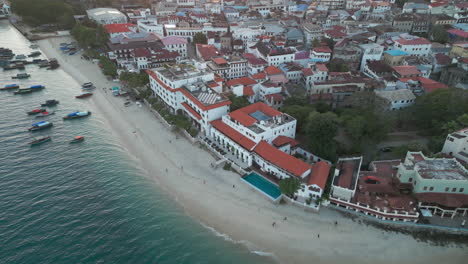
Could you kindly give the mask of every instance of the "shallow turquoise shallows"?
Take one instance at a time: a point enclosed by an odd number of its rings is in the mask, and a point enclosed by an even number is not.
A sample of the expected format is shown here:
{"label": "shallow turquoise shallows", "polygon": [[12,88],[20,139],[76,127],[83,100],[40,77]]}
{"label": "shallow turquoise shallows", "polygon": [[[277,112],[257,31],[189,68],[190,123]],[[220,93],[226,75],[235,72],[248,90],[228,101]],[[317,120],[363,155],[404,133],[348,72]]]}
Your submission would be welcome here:
{"label": "shallow turquoise shallows", "polygon": [[[243,263],[272,263],[271,259],[250,252],[245,246],[225,240],[185,214],[183,210],[164,193],[152,179],[146,177],[121,146],[99,111],[87,100],[75,100],[74,96],[81,90],[80,85],[60,69],[52,71],[29,64],[24,71],[0,71],[0,88],[7,84],[16,83],[23,87],[41,84],[46,86],[44,90],[26,95],[14,95],[12,91],[0,91],[0,264],[84,264],[107,263],[118,264]],[[15,53],[29,55],[33,50],[29,48],[30,43],[3,19],[0,23],[0,47],[12,48]],[[55,123],[51,129],[32,133],[25,130],[39,119],[28,115],[27,111],[37,108],[48,99],[60,100],[60,104],[50,109],[57,113],[41,119]],[[62,117],[77,110],[94,112],[92,116],[72,122],[63,122]],[[52,141],[31,148],[29,144],[34,137],[51,135]],[[12,81],[11,77],[21,72],[30,73],[32,78]],[[68,144],[77,135],[85,136],[86,140],[80,144]]]}
{"label": "shallow turquoise shallows", "polygon": [[273,199],[276,200],[281,194],[281,192],[277,186],[254,172],[251,173],[243,177],[243,179],[263,192]]}

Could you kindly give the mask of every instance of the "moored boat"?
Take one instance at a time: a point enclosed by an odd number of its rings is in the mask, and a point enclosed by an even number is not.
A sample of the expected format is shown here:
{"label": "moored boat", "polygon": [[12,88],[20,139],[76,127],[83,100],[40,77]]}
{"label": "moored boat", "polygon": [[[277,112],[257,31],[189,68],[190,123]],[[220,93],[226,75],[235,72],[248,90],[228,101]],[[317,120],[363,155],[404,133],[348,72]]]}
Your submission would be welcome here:
{"label": "moored boat", "polygon": [[48,100],[44,103],[40,105],[43,106],[47,106],[51,107],[49,106],[54,106],[60,103],[58,102],[60,101],[53,99],[52,100]]}
{"label": "moored boat", "polygon": [[91,82],[87,82],[82,84],[82,88],[92,87],[95,85]]}
{"label": "moored boat", "polygon": [[47,70],[53,70],[58,68],[59,66],[59,64],[57,63],[50,63],[49,61],[49,66],[48,64]]}
{"label": "moored boat", "polygon": [[45,121],[42,121],[32,124],[32,126],[27,130],[32,131],[36,131],[52,127],[53,125],[53,123]]}
{"label": "moored boat", "polygon": [[45,86],[41,85],[33,85],[35,86],[32,86],[29,88],[33,91],[37,91],[41,90],[45,88]]}
{"label": "moored boat", "polygon": [[30,88],[22,88],[18,89],[18,90],[13,93],[15,94],[28,94],[33,92],[34,91]]}
{"label": "moored boat", "polygon": [[39,108],[41,109],[34,109],[28,112],[27,111],[28,115],[34,115],[44,112],[48,111],[47,110],[43,108]]}
{"label": "moored boat", "polygon": [[65,120],[70,119],[76,119],[86,117],[92,114],[91,113],[90,111],[85,111],[81,112],[77,111],[78,112],[74,112],[69,114],[62,118]]}
{"label": "moored boat", "polygon": [[46,111],[44,112],[43,112],[35,116],[37,118],[45,117],[50,115],[54,115],[55,113],[55,111],[50,112]]}
{"label": "moored boat", "polygon": [[12,77],[12,79],[26,79],[30,77],[31,75],[27,73],[18,73],[17,75]]}
{"label": "moored boat", "polygon": [[30,143],[31,146],[39,145],[43,143],[47,142],[51,140],[51,137],[49,136],[44,136],[46,137],[41,137],[31,142]]}
{"label": "moored boat", "polygon": [[91,92],[86,92],[84,93],[83,93],[79,95],[75,96],[75,98],[80,99],[92,96],[94,94]]}
{"label": "moored boat", "polygon": [[29,47],[33,49],[35,49],[39,48],[39,45],[35,44],[31,44]]}
{"label": "moored boat", "polygon": [[82,136],[77,136],[72,140],[71,139],[70,143],[78,143],[84,141],[84,137]]}
{"label": "moored boat", "polygon": [[3,86],[5,87],[0,88],[0,90],[7,90],[18,89],[19,87],[19,85],[15,84],[11,84],[7,85]]}

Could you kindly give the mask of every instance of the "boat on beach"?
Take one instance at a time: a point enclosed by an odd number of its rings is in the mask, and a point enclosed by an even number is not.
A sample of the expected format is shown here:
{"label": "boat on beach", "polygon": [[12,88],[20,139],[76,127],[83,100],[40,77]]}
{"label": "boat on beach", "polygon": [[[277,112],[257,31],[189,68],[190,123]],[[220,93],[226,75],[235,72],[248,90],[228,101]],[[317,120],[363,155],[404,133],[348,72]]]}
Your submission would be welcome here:
{"label": "boat on beach", "polygon": [[22,88],[18,89],[18,90],[13,93],[15,94],[28,94],[33,92],[34,91],[30,88]]}
{"label": "boat on beach", "polygon": [[37,44],[32,44],[28,47],[34,49],[40,48],[39,47],[39,45]]}
{"label": "boat on beach", "polygon": [[58,102],[60,101],[53,99],[49,100],[45,101],[47,102],[41,104],[41,106],[45,107],[47,106],[52,107],[50,106],[54,106],[60,103]]}
{"label": "boat on beach", "polygon": [[87,92],[83,93],[79,95],[75,96],[75,98],[80,99],[89,97],[93,95],[93,93],[91,92]]}
{"label": "boat on beach", "polygon": [[34,146],[39,145],[43,143],[47,142],[51,140],[51,137],[49,136],[44,136],[46,137],[41,137],[36,139],[31,142],[30,143],[31,146]]}
{"label": "boat on beach", "polygon": [[5,87],[0,88],[0,90],[7,90],[18,89],[20,86],[16,84],[10,84],[8,85],[3,86]]}
{"label": "boat on beach", "polygon": [[46,111],[45,112],[41,112],[43,113],[38,114],[34,117],[39,118],[40,118],[52,115],[56,114],[55,113],[55,111],[50,112]]}
{"label": "boat on beach", "polygon": [[39,108],[41,109],[34,109],[28,112],[27,111],[28,115],[34,115],[44,112],[48,111],[47,110],[43,108]]}
{"label": "boat on beach", "polygon": [[30,57],[37,57],[41,55],[42,53],[38,51],[35,51],[31,53],[27,56]]}
{"label": "boat on beach", "polygon": [[24,63],[20,62],[13,62],[15,63],[11,63],[8,65],[3,67],[3,70],[12,70],[17,69],[21,70],[25,69],[25,67]]}
{"label": "boat on beach", "polygon": [[95,85],[91,82],[87,82],[82,84],[82,88],[92,87]]}
{"label": "boat on beach", "polygon": [[32,132],[35,131],[41,130],[49,128],[53,126],[53,123],[45,121],[41,121],[41,122],[34,123],[28,130]]}
{"label": "boat on beach", "polygon": [[85,111],[81,112],[77,111],[78,112],[74,112],[67,115],[63,117],[64,120],[73,119],[77,119],[89,116],[90,114],[91,116],[91,112],[89,111]]}
{"label": "boat on beach", "polygon": [[26,79],[30,77],[31,75],[27,73],[18,73],[17,75],[12,77],[12,79]]}
{"label": "boat on beach", "polygon": [[82,136],[77,136],[72,140],[71,139],[70,143],[78,143],[84,141],[84,137]]}

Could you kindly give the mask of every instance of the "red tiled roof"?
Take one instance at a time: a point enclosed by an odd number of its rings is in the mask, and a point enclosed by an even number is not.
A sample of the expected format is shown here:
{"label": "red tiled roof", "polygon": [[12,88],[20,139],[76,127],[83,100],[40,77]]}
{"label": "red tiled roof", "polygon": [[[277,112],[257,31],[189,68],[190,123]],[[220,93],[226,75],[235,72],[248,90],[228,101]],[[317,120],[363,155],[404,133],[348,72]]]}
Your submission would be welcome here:
{"label": "red tiled roof", "polygon": [[244,148],[250,151],[255,145],[255,142],[251,140],[226,124],[220,119],[212,121],[209,123],[216,129]]}
{"label": "red tiled roof", "polygon": [[399,38],[399,39],[394,40],[402,45],[427,45],[432,43],[428,40],[424,38],[420,38],[410,39]]}
{"label": "red tiled roof", "polygon": [[133,31],[129,28],[133,27],[136,28],[137,26],[133,24],[129,23],[122,23],[120,24],[108,24],[103,26],[105,30],[109,33],[120,33],[127,32],[131,32]]}
{"label": "red tiled roof", "polygon": [[464,30],[456,29],[452,29],[447,31],[448,32],[451,34],[464,38],[468,38],[468,32],[462,31]]}
{"label": "red tiled roof", "polygon": [[195,110],[190,107],[187,103],[183,102],[182,105],[185,108],[194,116],[199,120],[203,119],[202,118]]}
{"label": "red tiled roof", "polygon": [[267,67],[263,70],[269,75],[282,74],[282,71],[277,67],[273,65]]}
{"label": "red tiled roof", "polygon": [[303,68],[302,71],[304,76],[309,76],[313,75],[313,72],[311,68]]}
{"label": "red tiled roof", "polygon": [[219,65],[220,64],[227,64],[228,62],[223,58],[216,58],[212,59],[213,62]]}
{"label": "red tiled roof", "polygon": [[280,135],[272,141],[272,144],[277,147],[280,147],[284,145],[289,144],[291,145],[291,147],[297,146],[299,143],[298,141],[292,138],[286,136]]}
{"label": "red tiled roof", "polygon": [[314,184],[318,186],[324,191],[325,187],[328,177],[330,173],[331,166],[327,163],[324,161],[319,161],[312,166],[312,171],[309,178],[308,183],[308,185],[314,185]]}
{"label": "red tiled roof", "polygon": [[252,79],[253,78],[257,80],[261,80],[266,78],[266,74],[263,72],[259,72],[259,73],[252,75]]}
{"label": "red tiled roof", "polygon": [[334,38],[339,38],[347,36],[347,34],[342,32],[338,30],[325,30],[327,31],[323,31],[331,37]]}
{"label": "red tiled roof", "polygon": [[283,169],[287,171],[295,176],[300,177],[309,170],[311,169],[310,165],[301,160],[298,159],[282,151],[277,149],[265,141],[261,140],[254,149],[254,152],[262,158],[273,164],[278,167]]}
{"label": "red tiled roof", "polygon": [[220,53],[213,45],[201,44],[196,44],[196,48],[200,54],[202,58],[206,61],[210,60],[212,57],[219,56],[220,54]]}
{"label": "red tiled roof", "polygon": [[283,101],[284,99],[284,97],[279,93],[274,93],[276,94],[271,94],[265,95],[265,99],[266,97],[267,101],[271,101],[272,98],[273,100],[278,102],[279,101]]}
{"label": "red tiled roof", "polygon": [[322,71],[328,72],[328,69],[326,65],[325,64],[317,63],[316,66],[317,70]]}
{"label": "red tiled roof", "polygon": [[416,66],[406,65],[404,66],[395,66],[393,67],[394,71],[398,73],[400,76],[417,75],[421,75],[421,73],[417,68]]}
{"label": "red tiled roof", "polygon": [[329,47],[325,46],[323,47],[317,47],[313,48],[313,51],[323,53],[332,53],[332,51]]}
{"label": "red tiled roof", "polygon": [[243,87],[243,95],[246,96],[253,96],[255,94],[253,90],[252,86],[245,86],[247,87]]}
{"label": "red tiled roof", "polygon": [[240,77],[242,78],[238,78],[230,80],[226,83],[227,87],[232,86],[240,84],[244,85],[244,86],[256,84],[257,82],[254,80],[248,77]]}
{"label": "red tiled roof", "polygon": [[446,89],[450,88],[446,85],[442,83],[423,77],[419,76],[418,77],[404,78],[400,78],[399,81],[407,83],[409,80],[417,81],[421,84],[422,88],[428,93],[432,92],[438,89]]}
{"label": "red tiled roof", "polygon": [[138,48],[134,49],[133,53],[135,57],[149,57],[151,56],[151,52],[146,48]]}
{"label": "red tiled roof", "polygon": [[256,123],[258,120],[248,115],[254,112],[259,111],[271,117],[277,116],[282,114],[278,111],[261,102],[257,102],[257,103],[249,105],[245,107],[236,110],[230,113],[229,112],[229,116],[243,125],[247,127],[252,125]]}

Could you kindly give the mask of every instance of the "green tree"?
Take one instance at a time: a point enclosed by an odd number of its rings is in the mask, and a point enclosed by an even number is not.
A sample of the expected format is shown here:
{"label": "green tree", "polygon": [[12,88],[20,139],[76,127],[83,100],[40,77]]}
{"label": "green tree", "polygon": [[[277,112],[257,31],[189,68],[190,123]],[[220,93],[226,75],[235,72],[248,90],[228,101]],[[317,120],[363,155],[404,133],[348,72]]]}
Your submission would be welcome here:
{"label": "green tree", "polygon": [[104,75],[115,77],[117,74],[117,67],[109,58],[102,56],[99,58],[99,62]]}
{"label": "green tree", "polygon": [[248,106],[250,103],[245,96],[239,96],[233,95],[227,96],[231,102],[230,109],[231,112],[243,107]]}
{"label": "green tree", "polygon": [[140,73],[124,72],[120,74],[119,79],[127,84],[129,87],[134,88],[142,87],[149,83],[149,75],[144,72]]}
{"label": "green tree", "polygon": [[195,34],[193,38],[193,43],[198,44],[207,44],[207,38],[205,34],[201,32],[199,32]]}
{"label": "green tree", "polygon": [[308,103],[307,98],[302,96],[292,96],[287,98],[286,98],[283,103],[283,106],[302,105],[307,105]]}
{"label": "green tree", "polygon": [[288,106],[282,106],[281,111],[290,115],[296,119],[297,121],[297,127],[298,131],[302,131],[302,130],[305,125],[307,121],[308,116],[314,111],[314,108],[310,105],[292,105]]}
{"label": "green tree", "polygon": [[314,38],[312,41],[312,47],[319,47],[320,44],[320,40],[318,38]]}
{"label": "green tree", "polygon": [[[25,22],[32,26],[36,26],[44,24],[62,24],[63,21],[73,19],[73,10],[72,6],[67,3],[63,1],[57,0],[13,0],[11,5],[13,12],[23,17]],[[65,23],[64,26],[70,26],[72,23]],[[63,18],[65,15],[67,18]]]}
{"label": "green tree", "polygon": [[337,134],[339,122],[337,115],[331,112],[324,113],[312,112],[308,118],[306,130],[306,134],[310,140],[310,148],[313,153],[325,159],[330,160],[336,160],[336,143],[334,138]]}
{"label": "green tree", "polygon": [[438,42],[444,44],[449,41],[449,34],[445,28],[441,25],[434,25],[429,34],[432,40],[436,42]]}
{"label": "green tree", "polygon": [[282,193],[287,196],[291,198],[293,197],[294,193],[296,193],[299,189],[301,184],[300,183],[299,179],[290,177],[291,178],[288,178],[280,180],[279,184],[279,188]]}

